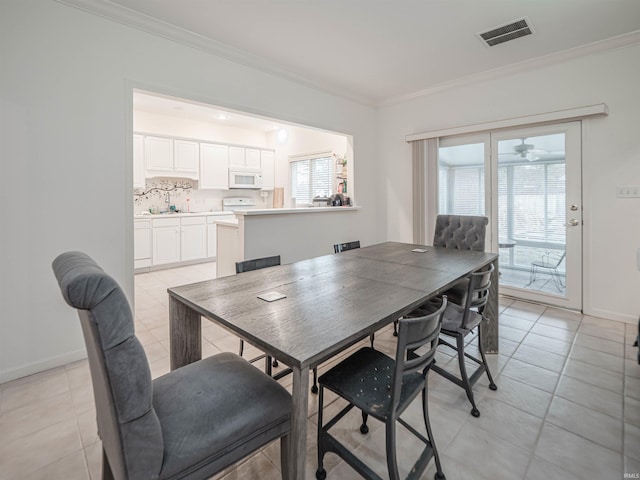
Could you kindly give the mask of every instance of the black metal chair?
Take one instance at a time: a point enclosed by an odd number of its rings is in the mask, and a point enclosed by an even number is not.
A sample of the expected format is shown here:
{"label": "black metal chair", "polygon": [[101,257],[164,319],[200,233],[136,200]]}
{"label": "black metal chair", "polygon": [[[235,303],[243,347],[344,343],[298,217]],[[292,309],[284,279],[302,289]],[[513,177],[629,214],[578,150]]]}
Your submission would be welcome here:
{"label": "black metal chair", "polygon": [[53,261],[53,269],[65,301],[78,312],[87,350],[92,383],[98,429],[103,451],[102,480],[123,479],[207,479],[277,439],[281,439],[282,478],[287,478],[288,449],[292,402],[289,393],[279,384],[235,354],[227,352],[214,355],[152,379],[144,349],[135,335],[133,315],[125,295],[115,280],[101,269],[89,256],[80,252],[66,252]]}
{"label": "black metal chair", "polygon": [[[363,422],[359,430],[364,434],[368,433],[367,421],[370,416],[385,423],[386,435],[386,460],[390,479],[399,480],[399,474],[396,453],[396,423],[397,421],[426,445],[410,472],[409,478],[418,479],[434,457],[437,471],[435,478],[439,480],[445,479],[434,441],[428,413],[428,375],[437,347],[442,317],[447,304],[446,296],[438,310],[425,316],[416,318],[404,318],[399,320],[399,332],[395,360],[370,347],[364,347],[319,377],[320,386],[318,424],[318,466],[316,477],[320,480],[327,478],[323,465],[324,454],[333,451],[365,478],[377,480],[381,478],[361,460],[352,453],[329,432],[354,406],[362,411]],[[427,436],[423,435],[405,421],[400,416],[420,393],[422,394],[422,407]],[[323,409],[324,389],[328,389],[346,400],[350,403],[327,423],[323,424]]]}
{"label": "black metal chair", "polygon": [[553,252],[548,252],[543,255],[540,261],[531,262],[530,275],[530,281],[525,287],[532,285],[537,279],[539,273],[546,273],[550,274],[557,290],[561,293],[565,287],[558,269],[560,265],[566,257],[566,251],[563,251],[561,255]]}
{"label": "black metal chair", "polygon": [[358,241],[351,241],[353,242],[348,242],[344,243],[334,244],[334,253],[341,253],[341,252],[350,250],[360,248],[360,242]]}
{"label": "black metal chair", "polygon": [[[276,256],[272,256],[253,259],[236,262],[236,274],[276,266],[281,265],[281,261],[280,254]],[[248,361],[253,363],[262,359],[266,358],[265,371],[268,375],[272,376],[272,372],[271,367],[278,367],[278,363],[277,359],[273,359],[269,356],[262,354]],[[242,358],[244,350],[244,340],[240,339],[239,354]],[[291,372],[291,370],[277,373],[277,379]]]}
{"label": "black metal chair", "polygon": [[[338,244],[334,244],[334,253],[341,253],[349,250],[356,249],[360,248],[360,241],[352,241]],[[313,384],[311,389],[312,393],[318,393],[317,378],[317,367],[313,369]],[[371,347],[373,348],[375,336],[374,332],[370,336]],[[394,321],[394,331],[395,333],[395,328],[397,321]]]}
{"label": "black metal chair", "polygon": [[[482,345],[482,332],[484,320],[483,309],[487,302],[491,283],[491,276],[495,267],[491,264],[487,270],[470,274],[467,279],[467,291],[464,295],[465,301],[464,306],[449,302],[443,316],[439,343],[456,350],[460,374],[459,378],[434,363],[431,369],[464,389],[472,407],[471,414],[475,417],[481,416],[474,399],[472,388],[483,373],[487,374],[490,390],[498,390],[489,370]],[[478,348],[481,358],[479,359],[465,352],[465,338],[478,326]],[[419,316],[427,314],[435,310],[438,305],[432,301],[422,306],[411,314]],[[465,362],[466,357],[479,365],[475,371],[469,376],[467,372]],[[452,344],[443,339],[442,336],[447,336],[455,338],[456,344]]]}

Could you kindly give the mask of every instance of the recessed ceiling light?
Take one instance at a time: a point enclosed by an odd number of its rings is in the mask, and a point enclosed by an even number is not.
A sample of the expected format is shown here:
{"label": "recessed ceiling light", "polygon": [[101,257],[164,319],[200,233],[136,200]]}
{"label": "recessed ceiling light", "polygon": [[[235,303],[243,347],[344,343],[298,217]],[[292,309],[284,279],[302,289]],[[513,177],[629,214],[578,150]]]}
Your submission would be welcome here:
{"label": "recessed ceiling light", "polygon": [[229,117],[227,115],[220,113],[215,115],[215,118],[219,120],[227,120]]}

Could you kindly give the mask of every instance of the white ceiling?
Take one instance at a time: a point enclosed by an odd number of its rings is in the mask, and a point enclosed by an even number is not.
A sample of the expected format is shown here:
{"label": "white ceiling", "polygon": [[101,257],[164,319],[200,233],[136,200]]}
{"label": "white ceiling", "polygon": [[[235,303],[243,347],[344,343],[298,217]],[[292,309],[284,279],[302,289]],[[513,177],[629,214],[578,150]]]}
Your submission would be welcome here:
{"label": "white ceiling", "polygon": [[[525,68],[529,62],[553,61],[603,48],[600,42],[607,40],[612,47],[638,42],[640,34],[640,0],[270,0],[58,0],[154,32],[175,37],[228,58],[288,77],[369,104],[378,105],[490,74],[499,74],[509,68]],[[483,44],[477,34],[526,16],[535,34],[490,48]]]}

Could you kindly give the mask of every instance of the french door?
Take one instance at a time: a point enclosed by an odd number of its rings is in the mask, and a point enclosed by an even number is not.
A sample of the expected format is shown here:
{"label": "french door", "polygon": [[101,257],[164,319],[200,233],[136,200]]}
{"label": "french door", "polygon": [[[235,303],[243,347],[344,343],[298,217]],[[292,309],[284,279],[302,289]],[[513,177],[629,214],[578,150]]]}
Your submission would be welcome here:
{"label": "french door", "polygon": [[500,279],[500,292],[515,297],[578,310],[582,309],[582,212],[581,189],[581,134],[580,121],[553,125],[507,130],[439,139],[438,158],[438,184],[437,209],[438,213],[473,215],[485,215],[490,219],[486,242],[487,249],[499,253]]}

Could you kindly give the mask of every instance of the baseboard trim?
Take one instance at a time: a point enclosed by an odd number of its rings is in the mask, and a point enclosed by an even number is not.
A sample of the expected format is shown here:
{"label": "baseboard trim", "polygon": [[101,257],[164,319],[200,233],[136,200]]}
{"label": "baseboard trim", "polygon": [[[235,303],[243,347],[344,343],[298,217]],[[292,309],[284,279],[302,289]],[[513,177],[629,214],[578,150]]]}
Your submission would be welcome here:
{"label": "baseboard trim", "polygon": [[21,378],[55,368],[87,358],[87,353],[85,349],[75,351],[52,357],[47,359],[0,372],[0,384]]}

